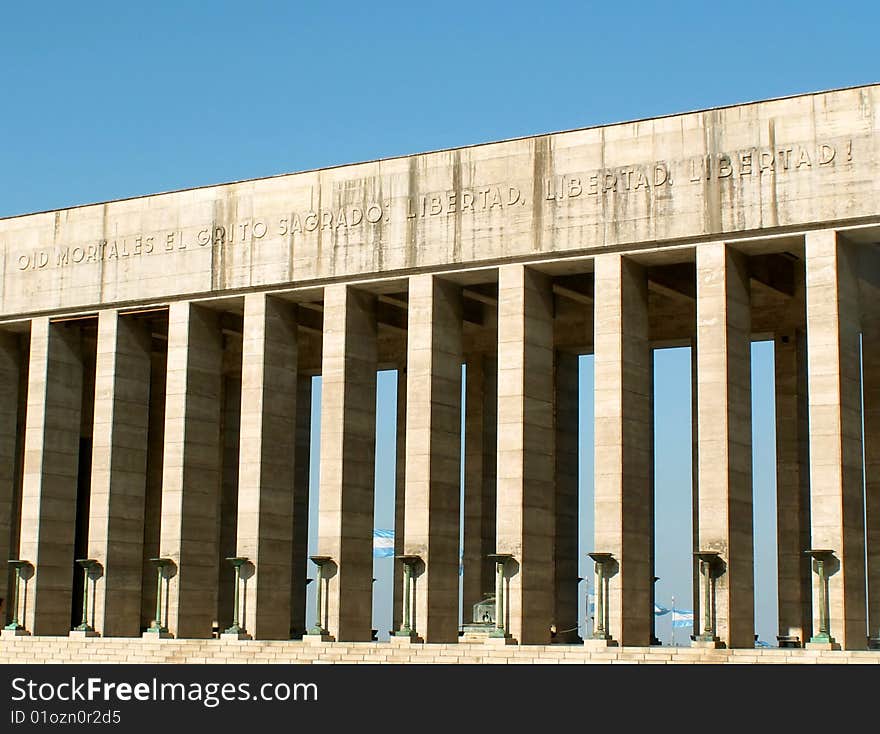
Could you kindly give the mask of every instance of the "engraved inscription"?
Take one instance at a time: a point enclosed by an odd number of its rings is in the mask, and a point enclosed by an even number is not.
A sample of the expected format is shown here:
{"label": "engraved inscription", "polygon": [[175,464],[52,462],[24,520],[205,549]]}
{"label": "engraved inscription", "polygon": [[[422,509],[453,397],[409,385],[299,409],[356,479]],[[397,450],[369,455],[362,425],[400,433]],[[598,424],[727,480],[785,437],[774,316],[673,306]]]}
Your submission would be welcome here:
{"label": "engraved inscription", "polygon": [[[356,228],[373,227],[399,218],[408,221],[454,216],[495,217],[514,209],[534,206],[533,196],[527,188],[511,182],[414,194],[397,200],[369,201],[362,204],[288,212],[280,216],[250,219],[228,223],[213,223],[182,229],[135,233],[117,238],[39,248],[13,254],[9,259],[18,272],[69,267],[88,263],[121,261],[165,253],[249,244],[256,245],[267,239],[288,238],[294,246],[296,241]],[[559,205],[563,202],[651,194],[683,185],[734,180],[742,183],[835,167],[839,163],[852,163],[852,140],[750,148],[697,156],[673,161],[656,160],[650,163],[599,169],[545,177],[539,183],[538,202],[544,206]]]}
{"label": "engraved inscription", "polygon": [[474,188],[436,192],[408,198],[406,204],[406,219],[424,218],[445,215],[500,211],[517,205],[524,206],[526,202],[519,187],[514,185],[497,185]]}
{"label": "engraved inscription", "polygon": [[630,166],[612,169],[605,169],[577,175],[567,175],[544,179],[544,201],[559,201],[585,196],[597,196],[610,193],[622,193],[646,191],[672,184],[668,163],[662,161],[658,161],[649,166]]}
{"label": "engraved inscription", "polygon": [[[742,178],[772,174],[779,175],[794,171],[807,170],[816,167],[824,167],[834,164],[838,154],[836,147],[828,143],[822,143],[814,146],[800,145],[792,145],[773,148],[754,148],[726,153],[696,157],[688,160],[689,181],[716,180],[734,177]],[[852,160],[851,141],[846,141],[843,154],[847,163]]]}

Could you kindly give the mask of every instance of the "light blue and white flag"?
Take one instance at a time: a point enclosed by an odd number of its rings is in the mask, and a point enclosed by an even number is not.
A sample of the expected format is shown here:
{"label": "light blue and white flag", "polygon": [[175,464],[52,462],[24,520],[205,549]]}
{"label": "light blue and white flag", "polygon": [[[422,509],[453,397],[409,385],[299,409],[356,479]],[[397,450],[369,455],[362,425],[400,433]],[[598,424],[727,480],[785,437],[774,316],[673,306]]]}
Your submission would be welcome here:
{"label": "light blue and white flag", "polygon": [[[373,534],[373,557],[378,558],[388,558],[394,556],[394,531],[385,529],[374,529]],[[463,550],[460,555],[459,571],[459,575],[463,575]]]}
{"label": "light blue and white flag", "polygon": [[655,602],[654,607],[654,616],[663,616],[670,613],[670,610],[661,606]]}
{"label": "light blue and white flag", "polygon": [[681,628],[686,627],[692,627],[694,623],[694,614],[692,610],[682,610],[672,609],[672,626]]}
{"label": "light blue and white flag", "polygon": [[374,529],[373,536],[373,557],[380,558],[392,557],[394,554],[394,530]]}

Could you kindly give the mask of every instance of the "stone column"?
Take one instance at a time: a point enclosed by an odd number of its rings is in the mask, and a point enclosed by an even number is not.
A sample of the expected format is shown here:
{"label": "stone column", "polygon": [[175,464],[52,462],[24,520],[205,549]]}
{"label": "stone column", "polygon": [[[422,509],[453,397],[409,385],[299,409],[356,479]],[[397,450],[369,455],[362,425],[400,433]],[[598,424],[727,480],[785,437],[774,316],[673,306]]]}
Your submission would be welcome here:
{"label": "stone column", "polygon": [[[405,525],[405,511],[406,443],[406,391],[407,373],[404,367],[399,367],[397,373],[396,459],[394,546],[395,556],[402,555],[404,551]],[[404,582],[403,565],[395,560],[393,574],[392,631],[399,631],[402,621],[403,584]]]}
{"label": "stone column", "polygon": [[880,323],[875,315],[864,319],[862,351],[865,456],[866,524],[869,636],[875,641],[880,639]]}
{"label": "stone column", "polygon": [[465,471],[463,545],[462,611],[464,622],[471,622],[474,605],[494,589],[494,565],[488,555],[495,549],[495,494],[497,371],[497,361],[493,354],[473,353],[466,358],[465,417]]}
{"label": "stone column", "polygon": [[[692,551],[695,553],[700,550],[699,544],[700,514],[699,489],[699,434],[698,417],[699,413],[698,398],[698,385],[697,378],[698,372],[696,336],[692,336],[691,341],[691,444],[692,453],[691,462],[692,479],[691,483],[692,497]],[[701,610],[699,562],[695,554],[692,559],[692,608],[694,615],[692,632],[695,636],[699,634],[701,629]]]}
{"label": "stone column", "polygon": [[244,626],[255,639],[290,639],[293,530],[297,393],[297,326],[291,305],[262,293],[246,294],[243,327],[241,413],[237,536],[237,555],[250,559],[255,573],[247,581],[243,607]]}
{"label": "stone column", "polygon": [[221,454],[220,435],[223,343],[217,313],[188,302],[174,302],[169,309],[168,344],[160,554],[174,560],[177,574],[170,580],[167,604],[169,632],[178,638],[207,638],[211,636],[216,609],[218,566],[218,538],[217,517],[221,477]]}
{"label": "stone column", "polygon": [[579,403],[578,399],[579,359],[576,353],[557,351],[555,361],[555,404],[554,408],[556,464],[555,473],[555,533],[554,556],[555,609],[553,619],[557,632],[557,641],[570,641],[578,639],[577,627],[578,623],[578,455]]}
{"label": "stone column", "polygon": [[777,334],[775,341],[775,367],[777,538],[778,594],[779,635],[798,637],[802,644],[808,642],[811,634],[811,576],[810,562],[803,552],[810,547],[809,427],[807,389],[806,339],[801,330]]}
{"label": "stone column", "polygon": [[647,277],[643,267],[619,255],[611,254],[595,258],[595,312],[594,323],[595,381],[595,551],[613,553],[615,563],[608,584],[608,634],[621,645],[647,646],[651,643],[652,621],[652,476],[653,436],[651,406],[652,376],[651,348],[649,338]]}
{"label": "stone column", "polygon": [[506,592],[509,622],[507,631],[522,644],[544,644],[549,642],[554,606],[553,548],[555,535],[554,472],[553,299],[549,277],[523,265],[513,264],[499,267],[498,362],[498,418],[496,552],[513,554]]}
{"label": "stone column", "polygon": [[35,565],[35,574],[28,584],[24,627],[34,635],[67,635],[71,627],[71,614],[78,470],[80,443],[83,374],[80,327],[73,323],[52,324],[47,317],[32,320],[22,495],[20,557]]}
{"label": "stone column", "polygon": [[[836,564],[830,569],[829,590],[830,635],[845,649],[863,649],[867,642],[864,505],[862,463],[858,290],[854,246],[843,241],[833,231],[825,230],[806,234],[807,322],[810,437],[810,476],[812,548],[834,550]],[[813,629],[819,630],[818,578],[813,574]]]}
{"label": "stone column", "polygon": [[148,452],[145,495],[142,569],[141,574],[141,630],[146,629],[155,617],[157,588],[156,579],[156,569],[149,559],[160,556],[162,486],[165,412],[166,370],[167,351],[163,348],[151,354],[151,378],[148,437]]}
{"label": "stone column", "polygon": [[335,566],[327,584],[326,621],[328,633],[339,641],[367,641],[371,640],[375,441],[375,417],[377,350],[376,298],[371,294],[340,283],[325,287],[324,295],[319,522],[319,554],[330,556]]}
{"label": "stone column", "polygon": [[462,307],[461,287],[431,275],[416,275],[409,278],[407,370],[405,537],[404,553],[421,557],[425,567],[417,578],[414,608],[416,630],[426,642],[456,642],[458,637],[458,580],[460,524]]}
{"label": "stone column", "polygon": [[[239,342],[229,335],[224,335],[224,344],[220,434],[221,448],[221,479],[217,518],[217,561],[218,577],[216,581],[217,595],[215,622],[221,634],[233,624],[233,616],[236,570],[227,558],[237,555],[237,538],[239,487],[241,401],[242,380],[240,371],[242,358]],[[245,576],[253,569],[249,567],[242,569]],[[240,614],[239,623],[243,622]]]}
{"label": "stone column", "polygon": [[151,335],[137,319],[119,315],[115,310],[99,312],[96,360],[94,421],[89,514],[88,555],[103,565],[103,577],[95,583],[94,604],[95,630],[104,636],[130,637],[140,635],[141,592],[151,366]]}
{"label": "stone column", "polygon": [[724,566],[715,580],[715,635],[730,648],[754,646],[754,590],[751,445],[751,356],[750,283],[746,258],[722,242],[697,245],[697,359],[699,456],[698,461],[699,489],[699,550],[717,551]]}
{"label": "stone column", "polygon": [[290,610],[291,608],[290,627],[291,636],[298,636],[306,632],[306,589],[308,574],[309,506],[311,443],[311,431],[312,375],[297,373],[296,416],[296,429],[294,471],[291,564],[292,568]]}
{"label": "stone column", "polygon": [[[482,585],[481,596],[495,592],[495,562],[487,556],[497,547],[496,539],[497,475],[497,425],[498,391],[498,362],[496,353],[483,356],[483,432],[484,430],[482,469],[481,535],[483,547],[481,573]],[[472,609],[470,609],[468,619],[472,619]]]}
{"label": "stone column", "polygon": [[[16,440],[18,421],[20,360],[19,341],[17,335],[0,332],[0,552],[6,557],[0,557],[0,562],[17,557],[17,548],[12,548],[15,498],[16,490],[15,482]],[[0,568],[0,598],[7,600],[3,615],[0,619],[0,626],[5,626],[11,600],[8,583],[11,578],[7,568]]]}

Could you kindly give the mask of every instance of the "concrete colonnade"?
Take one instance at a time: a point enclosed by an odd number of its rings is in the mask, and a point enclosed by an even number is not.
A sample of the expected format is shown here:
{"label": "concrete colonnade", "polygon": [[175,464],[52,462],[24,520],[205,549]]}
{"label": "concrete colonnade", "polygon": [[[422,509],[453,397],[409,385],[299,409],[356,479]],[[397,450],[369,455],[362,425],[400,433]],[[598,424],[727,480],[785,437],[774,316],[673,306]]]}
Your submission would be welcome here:
{"label": "concrete colonnade", "polygon": [[[211,637],[230,599],[219,592],[227,556],[240,558],[229,634],[283,640],[304,633],[312,374],[322,375],[317,565],[323,607],[309,638],[367,642],[372,636],[372,559],[377,369],[390,362],[399,369],[395,555],[409,559],[409,582],[396,564],[392,624],[412,641],[453,642],[459,638],[459,616],[494,586],[499,562],[503,600],[492,639],[523,644],[576,640],[578,588],[578,354],[595,354],[595,528],[593,553],[604,598],[588,645],[649,646],[653,636],[654,510],[653,348],[666,343],[694,344],[694,461],[695,645],[738,647],[755,644],[750,355],[754,338],[773,339],[775,350],[779,611],[780,639],[858,650],[880,631],[880,503],[875,470],[880,459],[880,346],[869,283],[864,282],[866,250],[831,230],[809,232],[791,249],[714,241],[679,249],[678,260],[615,252],[563,263],[503,264],[482,274],[422,273],[401,280],[395,292],[349,283],[326,284],[320,302],[297,303],[297,293],[252,293],[227,301],[175,301],[162,310],[163,334],[136,312],[105,310],[90,318],[91,342],[81,321],[38,317],[0,337],[0,545],[31,568],[12,578],[21,592],[11,613],[29,634],[67,634],[72,628],[77,554],[95,562],[88,625],[104,636]],[[73,517],[88,520],[80,539]],[[223,388],[231,374],[241,393]],[[11,594],[1,573],[0,594]]]}

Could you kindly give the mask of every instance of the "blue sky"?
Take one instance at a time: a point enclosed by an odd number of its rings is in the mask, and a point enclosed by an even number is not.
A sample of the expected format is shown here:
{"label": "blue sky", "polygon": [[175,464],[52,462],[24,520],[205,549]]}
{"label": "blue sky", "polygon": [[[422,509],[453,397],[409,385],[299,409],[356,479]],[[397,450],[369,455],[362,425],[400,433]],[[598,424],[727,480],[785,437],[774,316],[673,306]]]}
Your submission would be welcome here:
{"label": "blue sky", "polygon": [[[830,6],[813,2],[663,3],[430,3],[324,4],[252,2],[179,3],[156,0],[148,4],[76,3],[6,4],[0,24],[0,216],[624,120],[877,81],[876,36],[880,11],[875,3],[853,2]],[[658,462],[658,600],[667,605],[672,594],[689,605],[689,353],[673,349],[657,358]],[[767,641],[775,636],[772,393],[772,350],[760,343],[753,350],[755,437],[756,556],[758,564],[758,633]],[[380,377],[377,526],[389,527],[394,437],[385,417],[393,414],[393,379]],[[591,493],[591,359],[582,359],[582,499]],[[388,597],[383,568],[377,568],[377,596]],[[387,604],[377,602],[377,625],[386,626]],[[590,529],[591,512],[584,507],[584,533]],[[585,535],[581,551],[593,550]]]}

